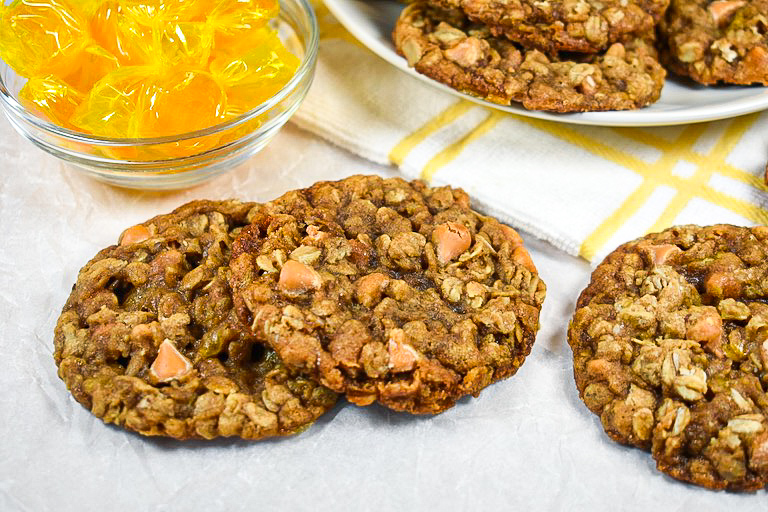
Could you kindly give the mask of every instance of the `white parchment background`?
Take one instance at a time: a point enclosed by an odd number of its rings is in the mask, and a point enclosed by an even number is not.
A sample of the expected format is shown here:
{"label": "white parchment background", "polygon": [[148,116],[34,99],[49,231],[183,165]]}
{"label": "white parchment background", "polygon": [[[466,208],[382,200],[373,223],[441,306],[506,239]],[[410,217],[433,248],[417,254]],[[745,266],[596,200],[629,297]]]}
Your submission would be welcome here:
{"label": "white parchment background", "polygon": [[527,236],[535,260],[549,289],[541,320],[542,328],[532,354],[517,375],[484,391],[478,399],[464,399],[454,408],[436,417],[416,417],[375,406],[360,408],[343,402],[304,433],[292,438],[252,443],[238,441],[188,442],[145,438],[102,423],[74,401],[58,378],[52,356],[52,331],[79,268],[101,248],[114,242],[122,229],[192,199],[233,197],[265,201],[288,189],[359,172],[394,174],[391,170],[370,165],[289,125],[265,151],[231,173],[189,191],[159,194],[129,192],[107,187],[66,169],[15,134],[5,119],[0,118],[0,417],[0,511],[28,511],[309,510],[535,510],[766,511],[766,492],[743,495],[711,492],[673,481],[657,472],[648,453],[615,445],[604,435],[598,421],[579,401],[573,382],[565,331],[577,294],[588,280],[588,265]]}

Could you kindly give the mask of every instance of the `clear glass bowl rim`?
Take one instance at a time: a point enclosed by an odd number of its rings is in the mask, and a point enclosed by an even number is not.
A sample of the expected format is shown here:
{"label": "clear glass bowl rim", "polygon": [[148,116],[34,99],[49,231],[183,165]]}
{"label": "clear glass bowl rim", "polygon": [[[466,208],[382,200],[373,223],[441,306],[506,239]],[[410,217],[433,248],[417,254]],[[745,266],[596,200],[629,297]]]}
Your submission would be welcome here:
{"label": "clear glass bowl rim", "polygon": [[[309,24],[309,32],[304,55],[296,72],[286,85],[270,98],[250,111],[234,119],[204,129],[177,135],[151,138],[114,138],[100,137],[70,130],[49,122],[31,113],[13,97],[0,75],[0,98],[15,114],[34,126],[42,130],[76,142],[97,144],[101,146],[116,147],[126,147],[147,146],[171,143],[207,136],[241,125],[265,113],[289,95],[306,74],[312,72],[317,56],[319,41],[319,28],[314,10],[308,0],[279,0],[281,4],[290,1],[299,4],[307,16]],[[281,7],[281,13],[285,10]]]}

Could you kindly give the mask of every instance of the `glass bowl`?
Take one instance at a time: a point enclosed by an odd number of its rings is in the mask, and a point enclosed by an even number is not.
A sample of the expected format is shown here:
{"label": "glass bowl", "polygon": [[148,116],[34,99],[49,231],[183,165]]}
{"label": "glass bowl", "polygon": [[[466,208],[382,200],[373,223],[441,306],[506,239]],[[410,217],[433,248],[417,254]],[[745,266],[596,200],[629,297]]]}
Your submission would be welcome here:
{"label": "glass bowl", "polygon": [[170,189],[186,187],[200,182],[231,169],[262,149],[297,109],[310,87],[314,73],[318,44],[318,30],[316,17],[308,0],[279,0],[280,12],[276,22],[276,28],[285,46],[301,60],[298,70],[289,82],[271,98],[249,112],[237,118],[206,129],[169,137],[130,139],[103,138],[69,130],[48,122],[32,113],[19,102],[18,95],[26,80],[19,76],[0,59],[0,103],[12,126],[22,135],[42,149],[95,178],[116,186],[145,189]]}

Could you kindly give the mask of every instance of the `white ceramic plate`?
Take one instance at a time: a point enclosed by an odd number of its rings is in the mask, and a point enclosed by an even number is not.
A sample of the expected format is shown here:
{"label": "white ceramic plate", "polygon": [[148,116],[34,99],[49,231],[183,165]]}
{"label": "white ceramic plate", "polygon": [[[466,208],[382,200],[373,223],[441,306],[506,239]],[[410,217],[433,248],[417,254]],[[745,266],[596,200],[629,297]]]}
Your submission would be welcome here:
{"label": "white ceramic plate", "polygon": [[593,112],[569,114],[556,114],[526,110],[517,105],[505,106],[492,103],[461,93],[424,76],[409,67],[405,59],[397,55],[391,40],[391,32],[403,4],[395,0],[324,0],[326,5],[347,30],[372,51],[401,70],[447,92],[490,107],[525,116],[578,124],[612,126],[645,126],[686,124],[732,117],[768,108],[768,87],[753,86],[749,87],[704,87],[673,79],[667,79],[660,100],[648,107],[632,111]]}

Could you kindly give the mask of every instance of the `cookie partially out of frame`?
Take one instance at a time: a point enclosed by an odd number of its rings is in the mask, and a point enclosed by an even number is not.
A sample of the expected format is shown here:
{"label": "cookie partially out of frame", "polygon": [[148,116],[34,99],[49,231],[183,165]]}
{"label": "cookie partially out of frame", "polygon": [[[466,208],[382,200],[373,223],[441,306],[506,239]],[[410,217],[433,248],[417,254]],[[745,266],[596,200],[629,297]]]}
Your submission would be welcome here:
{"label": "cookie partially out of frame", "polygon": [[416,2],[405,8],[396,24],[393,35],[396,50],[420,73],[460,91],[499,104],[521,103],[525,109],[559,112],[572,112],[637,109],[656,101],[660,95],[666,73],[656,58],[656,50],[642,37],[626,43],[615,43],[602,53],[585,55],[561,54],[553,58],[538,50],[525,50],[503,37],[494,37],[487,27],[472,22],[459,10],[445,10]]}
{"label": "cookie partially out of frame", "polygon": [[503,36],[528,48],[535,48],[549,54],[565,51],[570,52],[595,53],[606,49],[615,42],[621,42],[652,31],[667,7],[670,0],[446,0],[429,0],[432,4],[447,8],[458,8],[465,12],[471,20],[488,26],[493,36]]}
{"label": "cookie partially out of frame", "polygon": [[659,39],[662,60],[670,70],[704,84],[715,84],[719,82],[748,85],[753,84],[768,85],[768,0],[672,0],[669,8],[659,27]]}
{"label": "cookie partially out of frame", "polygon": [[430,188],[423,183],[369,176],[355,176],[336,182],[322,182],[303,190],[293,191],[264,207],[262,216],[254,215],[252,224],[242,230],[233,247],[231,273],[238,315],[258,339],[270,345],[288,367],[295,368],[361,406],[378,401],[391,409],[419,413],[438,413],[450,407],[462,396],[475,395],[492,383],[515,373],[532,349],[545,288],[517,232],[470,209],[467,193],[450,187]]}
{"label": "cookie partially out of frame", "polygon": [[233,303],[227,277],[230,248],[234,236],[247,222],[254,203],[197,201],[124,231],[119,245],[104,249],[80,271],[78,279],[57,323],[54,342],[59,374],[77,401],[99,418],[145,435],[167,436],[179,439],[237,436],[251,440],[301,431],[335,403],[335,393],[289,371],[271,351],[243,329],[233,312]]}
{"label": "cookie partially out of frame", "polygon": [[713,489],[756,490],[768,485],[768,263],[768,228],[721,225],[708,227],[680,226],[621,245],[595,269],[590,285],[581,293],[568,336],[574,359],[574,376],[582,399],[591,411],[598,415],[607,434],[616,441],[650,450],[659,470],[675,478]]}

